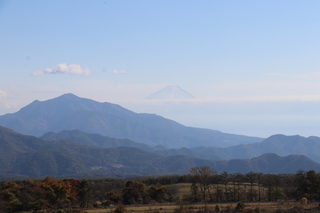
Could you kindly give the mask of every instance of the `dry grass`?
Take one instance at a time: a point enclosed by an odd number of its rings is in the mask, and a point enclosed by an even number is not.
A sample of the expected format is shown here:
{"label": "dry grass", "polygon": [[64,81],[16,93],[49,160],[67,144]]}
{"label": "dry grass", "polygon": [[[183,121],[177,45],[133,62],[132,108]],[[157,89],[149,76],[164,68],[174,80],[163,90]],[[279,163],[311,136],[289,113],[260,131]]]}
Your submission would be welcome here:
{"label": "dry grass", "polygon": [[[268,212],[272,213],[289,212],[320,212],[317,209],[319,203],[313,202],[315,203],[310,203],[306,205],[302,205],[301,203],[295,202],[256,202],[254,203],[245,203],[245,207],[243,212]],[[179,205],[149,205],[129,206],[125,206],[127,213],[159,213],[182,212],[215,212],[215,206],[218,204],[216,203],[212,204],[201,204]],[[218,203],[221,207],[221,212],[236,212],[235,209],[237,203]],[[104,209],[94,209],[86,210],[86,212],[91,213],[112,213],[116,207],[111,207]]]}
{"label": "dry grass", "polygon": [[[215,206],[220,204],[221,208],[221,212],[240,212],[235,210],[237,203],[211,203],[209,204],[190,204],[176,205],[172,204],[146,205],[135,205],[125,206],[126,212],[129,213],[162,213],[185,212],[215,212]],[[288,202],[283,201],[279,202],[251,202],[245,203],[245,209],[241,212],[248,212],[283,213],[307,212],[312,213],[319,212],[318,207],[319,203],[315,202],[304,205],[298,202]],[[167,187],[172,189],[175,197],[182,199],[184,195],[190,194],[190,183],[182,183],[180,184],[168,185]],[[87,213],[113,213],[116,207],[110,207],[103,209],[94,209],[86,210]],[[240,186],[245,191],[251,190],[249,186]],[[266,193],[268,189],[261,187],[261,193]],[[254,186],[253,189],[258,190],[258,186]],[[224,185],[219,185],[220,188],[224,188]],[[228,185],[228,187],[232,187],[232,185]]]}
{"label": "dry grass", "polygon": [[168,185],[165,186],[169,188],[169,189],[173,189],[175,196],[177,196],[181,198],[182,198],[184,194],[185,195],[190,193],[191,183],[182,183],[178,184]]}

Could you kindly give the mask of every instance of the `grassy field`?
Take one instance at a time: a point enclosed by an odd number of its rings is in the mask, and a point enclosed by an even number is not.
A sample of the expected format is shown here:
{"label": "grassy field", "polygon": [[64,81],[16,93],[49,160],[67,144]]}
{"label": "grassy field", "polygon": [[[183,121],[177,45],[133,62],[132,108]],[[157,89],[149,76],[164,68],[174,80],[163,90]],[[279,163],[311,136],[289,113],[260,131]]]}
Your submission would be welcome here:
{"label": "grassy field", "polygon": [[[170,190],[174,192],[174,196],[179,198],[182,199],[184,195],[190,194],[191,183],[182,183],[180,184],[166,185]],[[247,185],[248,186],[241,185],[239,189],[243,192],[249,192],[251,188],[251,187]],[[262,195],[266,195],[267,193],[267,188],[264,187],[260,187],[260,191]],[[253,186],[252,188],[257,194],[258,192],[258,186]],[[230,192],[231,191],[233,190],[233,186],[231,185],[226,185]],[[225,186],[221,184],[218,185],[219,188],[224,190],[225,188]],[[212,189],[211,189],[213,193],[215,191],[215,187],[217,187],[217,185],[214,185]],[[237,188],[238,190],[238,187]]]}
{"label": "grassy field", "polygon": [[174,196],[177,197],[178,197],[182,198],[184,194],[185,195],[190,193],[190,191],[191,183],[182,183],[178,184],[170,185],[165,186],[172,190],[174,192]]}
{"label": "grassy field", "polygon": [[[124,206],[127,213],[161,213],[184,212],[216,212],[216,206],[219,205],[220,207],[220,212],[261,212],[280,213],[307,212],[311,213],[318,212],[320,213],[320,210],[318,210],[319,202],[311,202],[307,204],[303,205],[299,202],[280,201],[278,202],[244,202],[244,209],[240,210],[235,210],[238,202],[234,203],[221,203],[199,204],[165,204],[143,205],[136,205]],[[174,192],[174,197],[179,197],[180,199],[185,195],[190,193],[190,183],[181,183],[183,184],[168,185],[167,187],[172,189],[170,190]],[[85,211],[88,213],[113,213],[116,207],[108,207],[107,208],[93,209],[89,209]],[[261,188],[262,193],[266,191],[266,189]],[[250,189],[247,185],[245,191]],[[219,185],[220,188],[224,187],[223,185]],[[254,190],[258,189],[255,185]]]}
{"label": "grassy field", "polygon": [[[216,212],[215,209],[216,205],[220,205],[221,209],[220,213],[221,212],[270,212],[274,213],[287,212],[319,212],[318,207],[319,203],[317,202],[311,203],[304,205],[298,202],[256,202],[252,203],[243,203],[246,205],[242,211],[235,210],[237,203],[208,204],[201,204],[179,205],[149,205],[129,206],[125,206],[126,213],[135,213],[133,212],[142,213],[149,213],[182,212]],[[112,213],[116,207],[111,207],[104,209],[96,209],[86,210],[87,213]]]}

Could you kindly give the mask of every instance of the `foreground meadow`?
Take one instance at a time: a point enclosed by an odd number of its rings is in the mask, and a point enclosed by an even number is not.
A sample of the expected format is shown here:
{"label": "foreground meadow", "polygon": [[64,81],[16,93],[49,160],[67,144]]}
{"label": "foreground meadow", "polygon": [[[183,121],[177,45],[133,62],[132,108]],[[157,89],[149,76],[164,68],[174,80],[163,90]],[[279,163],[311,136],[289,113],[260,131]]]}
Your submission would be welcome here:
{"label": "foreground meadow", "polygon": [[66,179],[60,180],[48,177],[42,180],[29,180],[0,182],[0,213],[9,212],[35,212],[58,213],[76,213],[85,212],[100,213],[112,212],[116,213],[147,212],[153,213],[176,212],[277,212],[319,212],[320,188],[320,174],[312,170],[295,174],[263,174],[259,173],[235,174],[222,173],[218,174],[206,167],[192,169],[192,174],[155,177],[142,177],[137,180],[116,179],[94,180],[86,180]]}
{"label": "foreground meadow", "polygon": [[[160,213],[183,212],[268,212],[272,213],[299,212],[320,212],[319,208],[319,203],[315,202],[309,203],[304,205],[299,202],[251,202],[253,203],[246,202],[243,209],[236,209],[238,203],[221,203],[199,204],[187,204],[173,205],[169,204],[155,205],[136,205],[124,206],[125,212],[130,213],[135,213],[133,212],[142,213]],[[91,213],[112,213],[116,211],[116,207],[110,207],[103,209],[93,209],[87,210],[84,212]],[[220,206],[220,210],[219,210],[217,206]]]}

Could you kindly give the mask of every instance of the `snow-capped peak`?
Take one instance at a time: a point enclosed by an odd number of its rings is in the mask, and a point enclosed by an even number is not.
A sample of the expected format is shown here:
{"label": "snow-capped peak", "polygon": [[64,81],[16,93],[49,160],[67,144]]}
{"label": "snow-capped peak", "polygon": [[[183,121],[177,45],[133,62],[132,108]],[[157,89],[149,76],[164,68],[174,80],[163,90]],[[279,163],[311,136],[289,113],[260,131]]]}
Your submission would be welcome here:
{"label": "snow-capped peak", "polygon": [[196,98],[178,86],[174,85],[170,85],[154,93],[146,98],[146,99],[153,100],[174,99],[185,99]]}

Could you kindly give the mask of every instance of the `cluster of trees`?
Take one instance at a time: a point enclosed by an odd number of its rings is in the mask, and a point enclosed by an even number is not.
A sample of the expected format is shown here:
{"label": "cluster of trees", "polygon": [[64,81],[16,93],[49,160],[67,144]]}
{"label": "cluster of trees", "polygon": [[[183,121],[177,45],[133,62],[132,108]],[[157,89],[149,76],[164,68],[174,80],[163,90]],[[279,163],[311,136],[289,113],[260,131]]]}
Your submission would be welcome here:
{"label": "cluster of trees", "polygon": [[194,202],[206,201],[215,202],[242,201],[268,201],[291,200],[299,200],[303,197],[305,197],[309,200],[320,200],[320,174],[317,174],[313,169],[307,172],[303,171],[299,171],[295,174],[269,174],[255,173],[251,172],[246,174],[221,172],[220,174],[208,167],[198,167],[196,168],[192,168],[190,174],[192,178],[191,182],[192,182],[189,196],[184,199]]}
{"label": "cluster of trees", "polygon": [[16,182],[10,181],[2,183],[0,189],[0,212],[35,211],[46,209],[78,209],[90,207],[98,205],[107,206],[120,204],[143,204],[155,202],[157,203],[164,202],[172,202],[172,195],[167,189],[167,187],[159,186],[155,185],[147,187],[146,184],[136,180],[134,181],[115,180],[99,181],[75,180],[59,180],[48,177],[43,180],[34,180],[18,181]]}
{"label": "cluster of trees", "polygon": [[[131,204],[141,204],[184,201],[193,202],[222,202],[267,201],[292,200],[300,200],[303,196],[309,200],[320,200],[320,174],[312,170],[306,172],[301,170],[295,174],[269,174],[255,173],[251,172],[246,174],[221,172],[223,173],[218,173],[208,167],[198,167],[191,169],[190,173],[185,175],[176,175],[157,177],[142,177],[135,180],[112,179],[108,180],[77,180],[71,179],[59,180],[48,177],[42,180],[9,181],[0,183],[0,212],[33,211],[35,212],[43,209],[78,209],[90,207],[106,206],[122,204],[126,205]],[[189,193],[181,194],[176,190],[180,187],[178,183],[190,183],[190,189]]]}
{"label": "cluster of trees", "polygon": [[48,177],[41,181],[37,180],[31,180],[15,182],[9,181],[2,184],[0,188],[0,211],[5,212],[30,211],[30,210],[35,211],[43,209],[59,209],[70,208],[73,206],[85,207],[89,190],[89,183],[85,180],[77,181],[79,180],[67,180],[63,181],[54,179]]}

